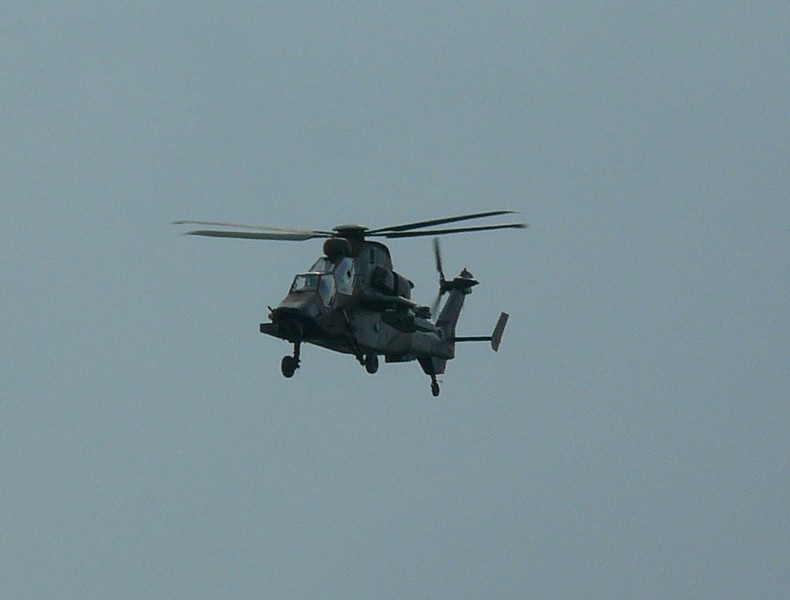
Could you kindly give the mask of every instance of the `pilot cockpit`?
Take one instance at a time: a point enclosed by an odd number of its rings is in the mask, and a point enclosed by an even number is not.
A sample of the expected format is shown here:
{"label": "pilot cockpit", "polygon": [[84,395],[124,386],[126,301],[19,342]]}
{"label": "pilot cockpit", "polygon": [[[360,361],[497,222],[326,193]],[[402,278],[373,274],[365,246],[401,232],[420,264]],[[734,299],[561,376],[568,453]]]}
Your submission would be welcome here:
{"label": "pilot cockpit", "polygon": [[353,291],[354,273],[354,260],[349,257],[344,257],[334,262],[325,257],[320,257],[312,266],[309,272],[296,275],[291,286],[290,292],[295,293],[318,292],[326,306],[330,305],[334,299],[336,293],[347,295],[351,295]]}

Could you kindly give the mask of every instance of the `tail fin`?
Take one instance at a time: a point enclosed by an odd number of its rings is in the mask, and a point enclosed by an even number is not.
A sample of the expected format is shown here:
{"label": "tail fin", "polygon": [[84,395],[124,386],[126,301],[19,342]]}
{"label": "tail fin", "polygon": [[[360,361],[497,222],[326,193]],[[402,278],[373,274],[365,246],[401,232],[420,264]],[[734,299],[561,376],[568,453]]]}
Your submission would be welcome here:
{"label": "tail fin", "polygon": [[444,290],[450,292],[446,301],[436,322],[436,326],[443,331],[445,339],[454,339],[455,335],[455,329],[466,296],[471,292],[471,288],[479,283],[467,269],[463,269],[461,273],[451,281],[444,284]]}
{"label": "tail fin", "polygon": [[[448,345],[450,349],[450,356],[454,355],[455,337],[456,326],[465,300],[465,296],[471,293],[471,288],[479,283],[468,270],[463,269],[461,273],[451,281],[442,281],[441,293],[449,292],[448,297],[434,325],[441,331],[442,345]],[[447,358],[430,357],[426,356],[419,359],[421,366],[426,373],[433,376],[445,373]]]}

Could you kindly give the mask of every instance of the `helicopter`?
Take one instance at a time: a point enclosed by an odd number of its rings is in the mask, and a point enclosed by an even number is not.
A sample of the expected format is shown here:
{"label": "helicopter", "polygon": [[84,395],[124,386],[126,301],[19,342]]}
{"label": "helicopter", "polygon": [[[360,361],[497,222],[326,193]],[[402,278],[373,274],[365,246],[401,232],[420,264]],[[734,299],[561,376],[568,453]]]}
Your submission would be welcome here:
{"label": "helicopter", "polygon": [[[188,231],[186,235],[256,240],[301,241],[324,238],[323,253],[308,270],[296,275],[284,299],[275,308],[269,307],[269,322],[260,323],[259,332],[293,343],[293,352],[281,358],[281,374],[290,379],[301,366],[300,350],[303,343],[310,343],[333,351],[353,355],[369,374],[378,372],[380,355],[388,363],[416,361],[431,380],[431,393],[435,398],[441,391],[436,377],[445,373],[446,362],[455,357],[455,343],[489,341],[494,351],[498,351],[509,315],[502,311],[491,336],[456,336],[456,326],[466,297],[479,282],[466,268],[450,281],[444,275],[438,235],[527,228],[525,223],[513,223],[467,226],[435,229],[453,223],[515,213],[508,210],[497,210],[415,222],[373,229],[353,224],[336,226],[331,231],[290,229],[210,221],[175,220],[172,224],[213,227]],[[411,299],[412,282],[394,270],[390,251],[384,244],[371,238],[397,239],[432,235],[435,263],[439,278],[439,290],[432,307],[420,305]],[[439,312],[440,301],[446,293],[447,297]]]}

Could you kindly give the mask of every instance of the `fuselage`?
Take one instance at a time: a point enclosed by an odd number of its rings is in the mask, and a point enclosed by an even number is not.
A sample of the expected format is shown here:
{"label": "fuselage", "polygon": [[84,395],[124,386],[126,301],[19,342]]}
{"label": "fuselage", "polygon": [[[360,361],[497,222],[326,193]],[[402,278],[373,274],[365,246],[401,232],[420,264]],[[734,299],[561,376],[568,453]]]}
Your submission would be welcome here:
{"label": "fuselage", "polygon": [[453,357],[454,345],[430,319],[430,309],[413,304],[410,298],[413,285],[408,279],[393,271],[389,252],[385,245],[375,242],[363,241],[356,244],[353,257],[344,255],[322,256],[306,272],[296,275],[286,296],[270,314],[271,323],[261,323],[261,332],[292,342],[307,342],[340,352],[353,354],[358,357],[372,353],[384,356],[388,362],[399,362],[432,356],[446,360]]}

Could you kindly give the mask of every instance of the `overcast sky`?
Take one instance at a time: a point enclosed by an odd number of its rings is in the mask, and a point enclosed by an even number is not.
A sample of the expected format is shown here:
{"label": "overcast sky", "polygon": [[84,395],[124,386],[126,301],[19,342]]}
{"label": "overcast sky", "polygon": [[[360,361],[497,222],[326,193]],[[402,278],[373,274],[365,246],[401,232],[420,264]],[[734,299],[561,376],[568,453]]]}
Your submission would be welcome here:
{"label": "overcast sky", "polygon": [[[409,3],[11,2],[0,20],[0,343],[0,595],[4,598],[790,598],[790,342],[790,6],[785,2]],[[320,244],[188,238],[170,221],[204,219],[323,229],[350,222],[373,227],[498,208],[517,210],[530,229],[443,238],[444,267],[449,276],[467,266],[480,281],[462,313],[459,335],[488,335],[502,309],[512,314],[499,354],[480,343],[460,347],[435,400],[417,364],[385,365],[372,377],[350,357],[306,346],[298,375],[285,381],[278,369],[289,344],[258,334],[258,325],[285,294],[293,276],[320,256]],[[429,238],[391,242],[395,267],[415,282],[414,299],[429,305],[438,288]]]}

